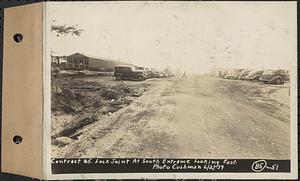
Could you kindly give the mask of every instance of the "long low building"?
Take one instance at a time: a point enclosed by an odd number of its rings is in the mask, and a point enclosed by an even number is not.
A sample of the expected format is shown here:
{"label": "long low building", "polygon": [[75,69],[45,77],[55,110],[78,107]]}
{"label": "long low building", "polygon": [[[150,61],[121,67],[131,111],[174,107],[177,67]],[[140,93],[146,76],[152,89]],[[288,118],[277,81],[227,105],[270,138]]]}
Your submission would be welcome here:
{"label": "long low building", "polygon": [[75,53],[66,57],[67,61],[66,62],[62,62],[60,66],[61,69],[76,70],[83,70],[102,71],[106,71],[110,72],[114,71],[115,66],[118,65],[130,65],[129,63],[113,60],[105,58],[97,57],[79,53]]}

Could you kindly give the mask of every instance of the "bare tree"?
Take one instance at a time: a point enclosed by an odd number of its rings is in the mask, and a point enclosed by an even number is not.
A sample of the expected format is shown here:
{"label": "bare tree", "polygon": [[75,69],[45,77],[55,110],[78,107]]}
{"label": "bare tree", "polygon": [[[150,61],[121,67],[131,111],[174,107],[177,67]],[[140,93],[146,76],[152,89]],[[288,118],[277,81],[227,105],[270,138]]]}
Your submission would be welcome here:
{"label": "bare tree", "polygon": [[[51,27],[51,32],[57,33],[56,34],[57,38],[58,37],[61,35],[67,36],[68,35],[76,36],[80,36],[81,34],[84,30],[79,28],[78,25],[58,25],[52,24]],[[54,92],[57,94],[60,88],[60,80],[59,76],[60,76],[59,72],[59,68],[55,67],[52,67],[51,79],[52,87],[54,88]],[[60,64],[59,59],[58,57],[57,60],[58,65]],[[56,20],[52,20],[52,23],[56,22],[54,21]],[[51,50],[51,54],[52,56],[52,52]]]}
{"label": "bare tree", "polygon": [[78,25],[51,25],[51,30],[52,32],[56,32],[57,33],[57,37],[59,37],[61,35],[71,35],[80,36],[81,34],[84,30],[79,28]]}

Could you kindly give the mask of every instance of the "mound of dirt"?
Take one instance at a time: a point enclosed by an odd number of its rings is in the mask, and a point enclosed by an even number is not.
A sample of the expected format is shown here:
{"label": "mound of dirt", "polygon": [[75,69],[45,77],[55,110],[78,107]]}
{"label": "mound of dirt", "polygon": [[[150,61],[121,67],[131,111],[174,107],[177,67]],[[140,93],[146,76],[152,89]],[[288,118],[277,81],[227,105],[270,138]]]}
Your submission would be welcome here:
{"label": "mound of dirt", "polygon": [[54,138],[61,137],[69,137],[79,129],[94,122],[98,120],[96,116],[95,115],[91,115],[87,114],[85,115],[79,116],[72,121],[65,124],[63,129],[55,135],[51,136]]}
{"label": "mound of dirt", "polygon": [[74,140],[70,138],[66,137],[59,137],[55,139],[53,139],[51,140],[51,144],[59,147],[62,147],[72,143]]}
{"label": "mound of dirt", "polygon": [[119,92],[115,90],[108,88],[110,89],[105,90],[102,95],[105,99],[110,99],[108,100],[115,99],[119,99],[117,98],[121,97],[121,92]]}
{"label": "mound of dirt", "polygon": [[150,89],[151,83],[143,82],[117,82],[111,77],[82,76],[80,75],[66,75],[52,80],[53,86],[51,94],[51,131],[52,144],[56,147],[63,147],[75,140],[82,134],[82,130],[89,125],[93,124],[97,121],[101,121],[102,117],[107,117],[132,103],[134,99],[142,95],[146,91]]}
{"label": "mound of dirt", "polygon": [[73,90],[69,89],[63,88],[60,92],[52,93],[51,102],[51,110],[54,111],[58,111],[70,114],[74,113],[79,112],[84,108],[87,103],[91,101],[91,100],[89,97],[85,96],[81,93],[78,91]]}

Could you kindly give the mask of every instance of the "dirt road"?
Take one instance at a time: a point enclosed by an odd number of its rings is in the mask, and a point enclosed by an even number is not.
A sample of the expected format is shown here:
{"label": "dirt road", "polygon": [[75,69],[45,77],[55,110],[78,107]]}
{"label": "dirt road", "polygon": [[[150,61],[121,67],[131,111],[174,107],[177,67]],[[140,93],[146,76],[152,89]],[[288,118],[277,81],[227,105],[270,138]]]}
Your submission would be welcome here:
{"label": "dirt road", "polygon": [[230,81],[202,76],[196,76],[185,79],[148,80],[156,81],[153,88],[136,99],[129,105],[80,130],[83,134],[70,144],[55,151],[54,157],[156,157],[189,158],[256,158],[285,159],[289,158],[289,128],[289,106],[270,98],[269,94],[272,90],[257,82]]}

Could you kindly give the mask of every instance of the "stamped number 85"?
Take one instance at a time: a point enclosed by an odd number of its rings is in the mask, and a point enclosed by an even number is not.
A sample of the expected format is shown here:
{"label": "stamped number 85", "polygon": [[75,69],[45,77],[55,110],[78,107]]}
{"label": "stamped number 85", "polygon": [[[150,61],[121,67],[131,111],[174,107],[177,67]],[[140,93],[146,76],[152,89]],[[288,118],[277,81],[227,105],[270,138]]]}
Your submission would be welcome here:
{"label": "stamped number 85", "polygon": [[266,160],[257,160],[259,161],[255,161],[252,165],[252,170],[256,172],[260,172],[264,170],[264,169],[267,165],[267,164]]}

